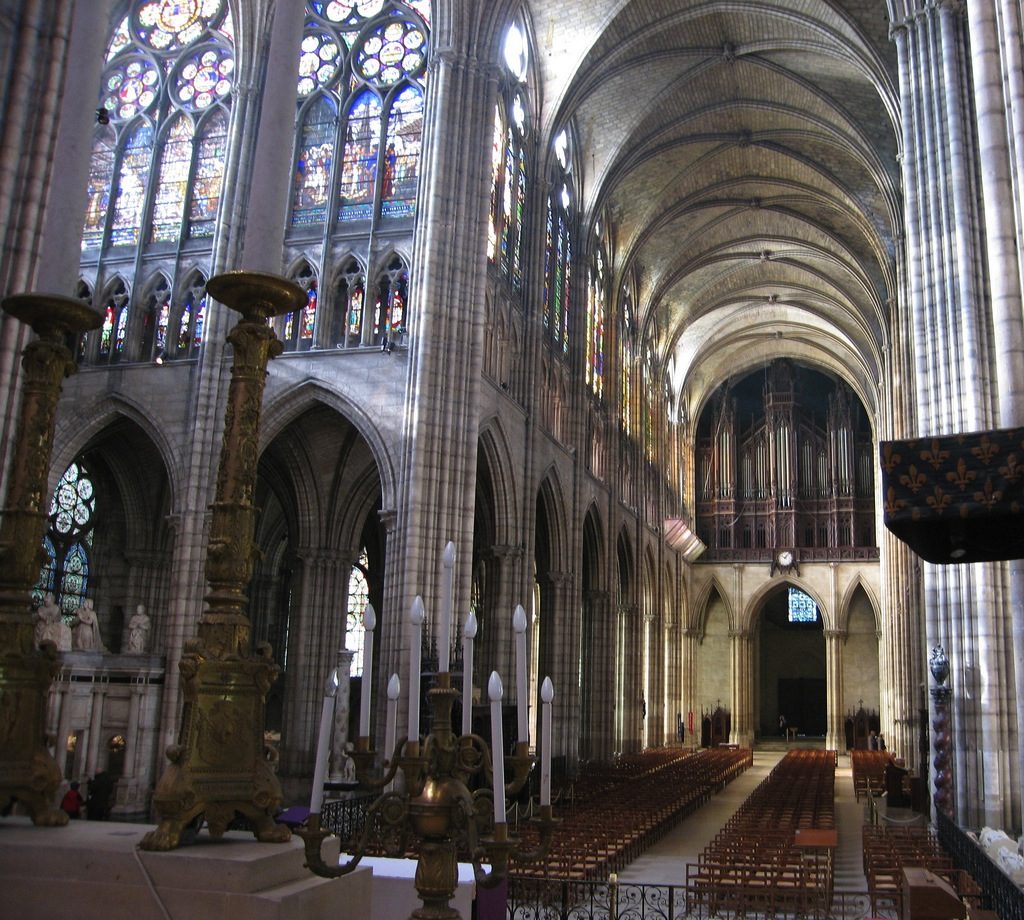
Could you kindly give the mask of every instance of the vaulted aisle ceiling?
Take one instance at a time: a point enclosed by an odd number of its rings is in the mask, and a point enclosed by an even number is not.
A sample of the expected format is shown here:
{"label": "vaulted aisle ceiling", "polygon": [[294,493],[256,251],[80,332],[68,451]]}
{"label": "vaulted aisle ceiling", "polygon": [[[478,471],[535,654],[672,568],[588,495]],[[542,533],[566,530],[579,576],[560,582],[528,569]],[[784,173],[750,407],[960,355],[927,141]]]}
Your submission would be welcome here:
{"label": "vaulted aisle ceiling", "polygon": [[639,276],[639,321],[645,336],[656,327],[659,354],[675,359],[675,380],[695,405],[726,377],[776,355],[803,356],[850,379],[871,409],[875,408],[889,330],[889,301],[896,296],[895,260],[900,211],[895,51],[882,2],[763,0],[759,2],[690,2],[589,0],[585,3],[536,3],[534,27],[543,69],[546,136],[572,120],[575,127],[583,214],[591,220],[606,207],[616,227],[614,266],[619,281],[634,267]]}

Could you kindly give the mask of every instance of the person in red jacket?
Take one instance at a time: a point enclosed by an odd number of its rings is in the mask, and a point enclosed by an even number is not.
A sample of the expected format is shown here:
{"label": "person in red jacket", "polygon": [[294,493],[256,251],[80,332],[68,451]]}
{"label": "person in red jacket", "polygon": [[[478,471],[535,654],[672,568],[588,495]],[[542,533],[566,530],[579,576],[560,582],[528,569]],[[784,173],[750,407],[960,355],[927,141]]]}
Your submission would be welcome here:
{"label": "person in red jacket", "polygon": [[79,818],[81,814],[81,809],[84,802],[83,797],[79,791],[79,783],[76,781],[72,781],[69,789],[66,793],[61,803],[61,808],[68,814],[70,818]]}

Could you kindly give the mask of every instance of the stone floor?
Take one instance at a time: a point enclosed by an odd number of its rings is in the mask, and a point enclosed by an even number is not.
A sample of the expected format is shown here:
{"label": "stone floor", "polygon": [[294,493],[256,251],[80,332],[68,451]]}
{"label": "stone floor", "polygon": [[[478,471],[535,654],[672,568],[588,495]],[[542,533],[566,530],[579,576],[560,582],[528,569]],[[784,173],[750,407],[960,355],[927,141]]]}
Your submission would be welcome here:
{"label": "stone floor", "polygon": [[[653,847],[618,874],[621,882],[685,885],[687,863],[696,863],[700,852],[711,840],[726,821],[784,756],[786,746],[780,743],[755,747],[753,766],[700,809],[682,822]],[[862,865],[861,829],[867,815],[866,804],[855,800],[850,759],[845,753],[838,758],[835,792],[835,812],[838,835],[835,874],[835,890],[863,892],[868,888]]]}

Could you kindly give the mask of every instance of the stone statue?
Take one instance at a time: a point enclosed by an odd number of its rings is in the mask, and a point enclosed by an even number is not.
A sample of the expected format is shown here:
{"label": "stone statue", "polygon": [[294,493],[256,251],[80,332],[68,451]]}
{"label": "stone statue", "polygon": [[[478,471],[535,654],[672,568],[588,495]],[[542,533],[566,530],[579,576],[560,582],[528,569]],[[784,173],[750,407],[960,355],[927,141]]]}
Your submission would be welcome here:
{"label": "stone statue", "polygon": [[75,612],[75,616],[72,624],[73,646],[74,650],[89,651],[105,651],[100,634],[98,621],[92,600],[87,598]]}
{"label": "stone statue", "polygon": [[128,633],[125,651],[130,654],[141,654],[148,651],[151,622],[150,617],[146,614],[144,604],[138,604],[128,623]]}
{"label": "stone statue", "polygon": [[61,612],[52,593],[47,592],[42,603],[34,613],[35,625],[35,642],[38,647],[45,641],[53,642],[58,651],[69,651],[72,647],[72,636],[70,627],[64,622]]}

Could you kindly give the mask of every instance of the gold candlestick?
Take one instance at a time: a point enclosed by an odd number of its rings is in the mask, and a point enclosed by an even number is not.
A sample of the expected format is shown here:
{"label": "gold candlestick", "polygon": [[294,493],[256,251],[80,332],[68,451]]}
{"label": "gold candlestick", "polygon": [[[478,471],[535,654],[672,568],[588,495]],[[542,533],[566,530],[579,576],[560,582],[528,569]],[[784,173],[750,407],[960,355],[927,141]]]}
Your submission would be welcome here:
{"label": "gold candlestick", "polygon": [[[63,378],[76,371],[75,359],[65,340],[101,325],[102,316],[80,300],[53,295],[23,294],[6,298],[2,305],[5,312],[30,326],[38,336],[24,348],[22,396],[6,503],[0,528],[0,801],[14,797],[25,805],[36,825],[57,826],[67,824],[68,816],[56,806],[55,798],[64,774],[45,747],[45,726],[48,691],[58,669],[56,648],[51,642],[36,650],[30,604],[30,593],[39,576],[43,556],[42,543],[47,523],[47,481],[52,451],[56,410]],[[57,749],[61,751],[65,739],[57,739]]]}
{"label": "gold candlestick", "polygon": [[255,552],[253,496],[256,482],[259,421],[267,364],[284,349],[266,320],[272,316],[300,310],[307,300],[300,286],[276,276],[247,272],[231,272],[212,277],[207,284],[208,293],[243,316],[227,337],[234,350],[206,567],[210,587],[196,637],[186,643],[180,664],[184,702],[179,743],[166,751],[170,763],[157,785],[153,802],[162,822],[140,843],[144,850],[167,850],[177,847],[185,827],[204,814],[212,836],[221,837],[237,812],[250,821],[260,842],[281,842],[290,839],[290,829],[272,820],[283,799],[280,785],[265,756],[263,735],[266,695],[279,672],[268,643],[251,650],[250,622],[246,613],[246,590],[251,578]]}

